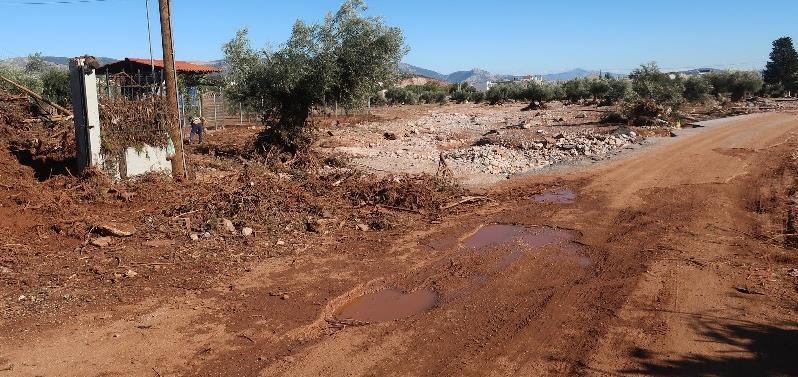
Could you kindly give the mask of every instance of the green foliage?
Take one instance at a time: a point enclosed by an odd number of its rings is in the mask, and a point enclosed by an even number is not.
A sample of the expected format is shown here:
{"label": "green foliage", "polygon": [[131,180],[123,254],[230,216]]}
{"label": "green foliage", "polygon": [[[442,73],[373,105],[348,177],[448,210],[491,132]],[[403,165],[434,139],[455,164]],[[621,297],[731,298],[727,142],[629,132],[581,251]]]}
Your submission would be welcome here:
{"label": "green foliage", "polygon": [[405,86],[405,89],[419,95],[425,92],[439,92],[448,93],[448,86],[443,86],[433,82],[429,82],[422,85],[409,85]]}
{"label": "green foliage", "polygon": [[393,105],[413,105],[418,103],[418,95],[414,92],[405,88],[394,87],[387,90],[385,96],[388,104]]}
{"label": "green foliage", "polygon": [[452,91],[450,97],[452,101],[454,101],[457,103],[463,103],[469,100],[469,93],[463,90],[457,90],[453,92]]}
{"label": "green foliage", "polygon": [[629,76],[632,83],[632,88],[637,95],[646,99],[652,99],[658,103],[673,106],[677,106],[682,102],[684,89],[682,81],[677,77],[673,78],[669,75],[662,72],[655,62],[642,65],[633,71]]}
{"label": "green foliage", "polygon": [[759,92],[763,87],[763,80],[759,73],[754,71],[721,71],[710,73],[704,76],[711,85],[713,89],[712,93],[718,96],[730,96],[733,101],[738,101],[749,95]]}
{"label": "green foliage", "polygon": [[225,58],[231,70],[226,76],[228,97],[242,103],[250,110],[258,112],[268,124],[261,141],[267,142],[291,152],[296,152],[309,146],[313,139],[314,131],[307,122],[311,109],[333,103],[348,109],[363,107],[369,97],[383,86],[396,79],[399,61],[406,51],[401,29],[386,26],[381,18],[364,16],[365,4],[362,0],[347,0],[336,13],[327,15],[322,24],[307,24],[301,21],[295,22],[290,39],[276,51],[256,51],[251,48],[246,29],[239,31],[233,39],[224,46]]}
{"label": "green foliage", "polygon": [[683,81],[684,87],[684,93],[683,95],[685,99],[691,102],[702,102],[708,99],[713,90],[712,84],[704,76],[692,76],[687,78]]}
{"label": "green foliage", "polygon": [[48,64],[43,58],[41,52],[36,52],[38,53],[28,55],[26,64],[24,68],[26,73],[35,74],[40,74],[44,72],[48,68]]}
{"label": "green foliage", "polygon": [[474,103],[480,103],[484,101],[485,99],[485,92],[476,91],[474,92],[469,94],[469,96],[468,100]]}
{"label": "green foliage", "polygon": [[562,86],[565,93],[565,98],[572,102],[576,102],[580,100],[587,99],[591,94],[589,90],[589,83],[584,79],[576,78],[563,82]]}
{"label": "green foliage", "polygon": [[611,105],[634,96],[635,94],[632,88],[630,80],[623,78],[605,78],[609,85],[609,91],[601,99],[606,105]]}
{"label": "green foliage", "polygon": [[590,94],[593,98],[595,100],[606,98],[608,94],[611,90],[610,79],[601,77],[597,78],[587,79],[587,89]]}
{"label": "green foliage", "polygon": [[485,99],[488,103],[492,105],[501,104],[513,98],[517,97],[518,89],[518,85],[514,84],[500,84],[491,87],[485,94]]}
{"label": "green foliage", "polygon": [[519,84],[519,88],[516,92],[516,96],[514,99],[529,101],[547,102],[559,98],[559,93],[555,84],[539,81],[532,80],[521,84]]}
{"label": "green foliage", "polygon": [[461,82],[459,83],[454,83],[449,85],[447,89],[448,93],[452,94],[456,92],[463,92],[467,94],[477,92],[476,88],[472,86],[466,82]]}
{"label": "green foliage", "polygon": [[546,102],[563,98],[563,93],[562,88],[558,85],[553,83],[533,80],[528,81],[505,83],[494,85],[485,93],[485,99],[491,104],[496,104],[505,102],[511,100]]}
{"label": "green foliage", "polygon": [[49,68],[41,74],[42,88],[42,94],[49,99],[61,105],[67,105],[70,101],[70,86],[69,71],[65,69],[53,67],[54,68]]}
{"label": "green foliage", "polygon": [[[70,104],[70,92],[69,73],[67,69],[52,65],[49,65],[41,59],[41,54],[34,54],[29,57],[25,68],[21,68],[8,65],[0,66],[0,74],[22,85],[36,93],[64,106]],[[0,88],[16,94],[25,94],[13,86],[5,82],[0,82]]]}
{"label": "green foliage", "polygon": [[388,103],[386,97],[385,97],[381,95],[375,95],[370,98],[370,105],[373,106],[386,106]]}
{"label": "green foliage", "polygon": [[422,93],[419,97],[419,102],[430,104],[436,103],[439,104],[443,104],[447,102],[447,96],[446,92],[440,91],[428,91]]}
{"label": "green foliage", "polygon": [[[39,75],[27,72],[23,69],[14,66],[6,65],[0,65],[0,75],[8,78],[26,87],[39,94],[41,94],[43,89],[43,84]],[[13,93],[20,94],[25,94],[10,84],[9,84],[4,81],[0,81],[0,88]]]}
{"label": "green foliage", "polygon": [[795,49],[791,37],[783,37],[773,41],[773,48],[763,74],[764,78],[764,82],[768,84],[770,88],[779,88],[786,90],[794,91],[798,90],[798,54]]}

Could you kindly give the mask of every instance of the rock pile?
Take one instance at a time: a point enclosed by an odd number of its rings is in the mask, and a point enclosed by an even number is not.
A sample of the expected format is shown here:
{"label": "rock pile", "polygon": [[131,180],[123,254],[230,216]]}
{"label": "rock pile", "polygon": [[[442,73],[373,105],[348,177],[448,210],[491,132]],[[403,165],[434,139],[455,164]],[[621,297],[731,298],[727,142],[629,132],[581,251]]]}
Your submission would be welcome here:
{"label": "rock pile", "polygon": [[544,167],[558,163],[581,160],[589,158],[596,160],[608,157],[633,144],[638,143],[643,139],[633,132],[614,135],[599,134],[592,132],[583,132],[574,134],[562,133],[558,134],[552,138],[542,136],[535,140],[522,142],[520,148],[509,148],[503,145],[477,145],[462,149],[458,149],[443,153],[446,160],[457,170],[475,170],[482,173],[510,175],[524,171]]}

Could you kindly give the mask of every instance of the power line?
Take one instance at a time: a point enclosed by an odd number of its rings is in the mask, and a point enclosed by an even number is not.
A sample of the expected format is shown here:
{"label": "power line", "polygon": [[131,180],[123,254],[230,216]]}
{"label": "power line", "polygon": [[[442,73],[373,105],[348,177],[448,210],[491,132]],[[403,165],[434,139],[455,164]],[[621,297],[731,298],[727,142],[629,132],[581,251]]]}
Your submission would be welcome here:
{"label": "power line", "polygon": [[13,6],[22,5],[32,5],[36,6],[47,5],[65,5],[80,4],[99,3],[108,2],[112,0],[54,0],[52,1],[32,1],[10,2],[0,2],[0,5],[9,5]]}

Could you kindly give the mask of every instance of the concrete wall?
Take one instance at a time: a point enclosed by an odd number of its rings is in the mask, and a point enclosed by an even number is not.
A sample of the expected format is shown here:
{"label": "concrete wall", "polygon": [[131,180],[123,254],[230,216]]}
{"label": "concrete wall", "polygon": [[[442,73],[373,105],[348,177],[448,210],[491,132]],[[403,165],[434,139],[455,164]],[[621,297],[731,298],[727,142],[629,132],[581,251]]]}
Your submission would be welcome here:
{"label": "concrete wall", "polygon": [[174,154],[174,149],[171,144],[166,148],[158,148],[150,146],[145,146],[142,150],[137,150],[133,148],[128,148],[124,157],[125,161],[124,165],[126,168],[125,176],[128,177],[145,174],[149,172],[159,172],[171,174],[171,163],[167,158]]}

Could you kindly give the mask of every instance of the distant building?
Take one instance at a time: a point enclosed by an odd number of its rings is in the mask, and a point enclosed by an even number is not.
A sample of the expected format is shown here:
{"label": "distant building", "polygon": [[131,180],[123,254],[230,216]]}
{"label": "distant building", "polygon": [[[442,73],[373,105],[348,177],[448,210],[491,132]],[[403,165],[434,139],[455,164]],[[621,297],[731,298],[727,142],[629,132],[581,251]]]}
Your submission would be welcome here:
{"label": "distant building", "polygon": [[[150,59],[144,58],[125,58],[124,60],[120,60],[103,66],[98,69],[98,73],[103,74],[107,73],[114,74],[123,72],[129,75],[142,74],[146,74],[151,73],[154,67],[156,74],[162,72],[164,68],[164,64],[162,60],[153,60],[151,65]],[[221,73],[222,69],[214,66],[199,64],[183,61],[175,61],[175,67],[178,73],[191,74],[206,74]]]}
{"label": "distant building", "polygon": [[[486,81],[484,89],[485,91],[490,90],[491,87],[498,85],[515,83],[522,82],[542,82],[544,81],[542,77],[538,76],[530,75],[520,77],[513,77],[512,79],[492,81]],[[477,88],[481,90],[483,89]]]}

